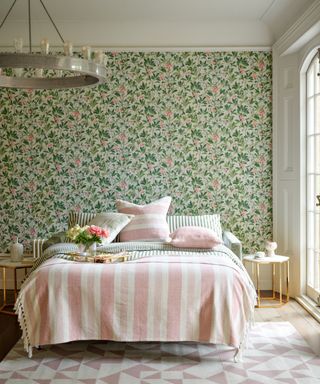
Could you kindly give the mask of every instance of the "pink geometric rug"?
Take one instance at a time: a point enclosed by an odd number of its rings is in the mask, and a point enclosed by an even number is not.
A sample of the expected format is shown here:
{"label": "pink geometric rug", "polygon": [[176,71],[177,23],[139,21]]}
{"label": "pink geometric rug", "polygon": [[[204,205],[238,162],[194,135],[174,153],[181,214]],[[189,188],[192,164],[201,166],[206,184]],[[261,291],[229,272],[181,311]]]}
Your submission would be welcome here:
{"label": "pink geometric rug", "polygon": [[20,340],[0,365],[0,383],[21,384],[36,383],[45,384],[49,383],[66,384],[70,383],[145,384],[203,384],[207,383],[228,384],[273,384],[277,383],[302,384],[313,384],[320,383],[320,360],[290,323],[286,322],[256,323],[250,333],[248,345],[241,363],[233,363],[234,350],[228,347],[216,345],[185,343],[127,343],[105,342],[77,342],[57,345],[34,351],[33,359],[28,359]]}

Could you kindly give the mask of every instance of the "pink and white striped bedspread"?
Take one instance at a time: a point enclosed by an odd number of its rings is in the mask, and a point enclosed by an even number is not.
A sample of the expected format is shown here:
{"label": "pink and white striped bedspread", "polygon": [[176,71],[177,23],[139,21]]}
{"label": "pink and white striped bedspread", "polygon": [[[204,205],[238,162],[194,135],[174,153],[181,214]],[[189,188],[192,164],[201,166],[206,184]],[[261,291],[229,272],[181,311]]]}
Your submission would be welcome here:
{"label": "pink and white striped bedspread", "polygon": [[256,294],[248,275],[242,266],[235,263],[228,250],[221,245],[218,252],[185,252],[169,251],[159,255],[139,258],[125,263],[113,264],[96,264],[75,262],[59,258],[51,258],[43,262],[30,276],[24,284],[19,296],[16,306],[26,348],[40,345],[62,343],[77,340],[155,341],[188,341],[218,343],[239,347],[245,336],[247,327],[253,315]]}

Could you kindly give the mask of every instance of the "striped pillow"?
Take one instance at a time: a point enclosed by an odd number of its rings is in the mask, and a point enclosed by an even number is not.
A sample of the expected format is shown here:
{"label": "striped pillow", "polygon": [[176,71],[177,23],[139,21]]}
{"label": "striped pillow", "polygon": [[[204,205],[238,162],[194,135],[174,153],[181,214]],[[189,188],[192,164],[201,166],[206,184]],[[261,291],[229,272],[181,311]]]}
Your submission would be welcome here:
{"label": "striped pillow", "polygon": [[169,236],[169,227],[166,220],[166,216],[171,202],[171,197],[167,196],[165,197],[146,205],[138,205],[122,200],[117,200],[116,205],[118,212],[135,215],[128,225],[120,232],[120,241],[124,242],[127,241],[166,241]]}
{"label": "striped pillow", "polygon": [[212,214],[210,215],[204,215],[184,216],[180,216],[172,215],[167,217],[170,233],[174,232],[178,228],[188,226],[195,226],[207,228],[213,230],[217,234],[218,238],[222,241],[222,230],[220,222],[220,214]]}
{"label": "striped pillow", "polygon": [[73,227],[77,224],[81,227],[82,227],[88,224],[97,214],[98,213],[88,213],[71,211],[69,212],[68,221],[68,229],[72,228]]}

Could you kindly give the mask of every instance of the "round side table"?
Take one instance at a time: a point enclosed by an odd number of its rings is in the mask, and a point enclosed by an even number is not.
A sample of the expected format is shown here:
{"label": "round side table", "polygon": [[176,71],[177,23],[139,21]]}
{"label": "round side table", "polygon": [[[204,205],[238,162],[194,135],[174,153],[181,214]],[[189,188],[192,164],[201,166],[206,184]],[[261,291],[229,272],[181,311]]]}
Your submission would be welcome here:
{"label": "round side table", "polygon": [[[289,256],[275,255],[270,257],[256,258],[255,259],[255,255],[248,255],[243,258],[244,263],[251,263],[252,273],[256,277],[257,301],[257,305],[256,307],[260,308],[277,307],[281,306],[289,301]],[[272,264],[272,296],[270,297],[261,296],[260,283],[260,265],[269,265]],[[282,291],[283,287],[282,276],[282,265],[286,271],[286,299],[285,302],[282,298]],[[279,299],[276,298],[275,286],[276,270],[276,266],[278,266],[279,288]],[[263,300],[277,300],[280,302],[278,304],[270,305],[262,305],[261,302]]]}
{"label": "round side table", "polygon": [[34,260],[33,258],[27,258],[20,261],[14,262],[9,259],[0,259],[0,267],[2,270],[3,295],[3,303],[0,309],[0,313],[10,314],[11,316],[16,314],[6,308],[14,307],[14,303],[7,303],[7,277],[6,271],[10,269],[13,271],[14,281],[14,299],[16,302],[18,292],[17,275],[17,269],[24,269],[24,274],[27,275],[27,270],[33,266]]}

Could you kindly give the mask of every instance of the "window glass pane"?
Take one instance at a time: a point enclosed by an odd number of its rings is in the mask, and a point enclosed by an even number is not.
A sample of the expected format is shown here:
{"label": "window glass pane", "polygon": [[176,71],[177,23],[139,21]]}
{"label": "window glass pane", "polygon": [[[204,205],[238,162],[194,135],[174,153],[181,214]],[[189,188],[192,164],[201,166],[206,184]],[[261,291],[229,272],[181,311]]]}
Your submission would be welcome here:
{"label": "window glass pane", "polygon": [[307,249],[307,258],[308,262],[307,267],[307,284],[311,286],[312,287],[314,287],[314,250],[312,249]]}
{"label": "window glass pane", "polygon": [[315,169],[316,173],[320,173],[320,136],[319,134],[315,136],[315,147],[314,151],[315,155]]}
{"label": "window glass pane", "polygon": [[314,65],[311,65],[311,66],[307,74],[307,96],[310,96],[314,94]]}
{"label": "window glass pane", "polygon": [[315,118],[314,127],[315,133],[320,133],[320,95],[317,95],[315,101],[315,114],[314,112]]}
{"label": "window glass pane", "polygon": [[315,136],[309,136],[307,139],[307,171],[308,173],[312,173],[315,172],[315,169],[314,164],[315,166],[314,159],[314,148]]}
{"label": "window glass pane", "polygon": [[315,183],[314,176],[312,175],[308,177],[307,182],[307,210],[310,211],[314,211],[315,207]]}
{"label": "window glass pane", "polygon": [[314,132],[314,97],[310,98],[309,98],[307,102],[307,134],[313,134]]}
{"label": "window glass pane", "polygon": [[314,73],[315,89],[315,93],[319,93],[320,91],[320,79],[318,75],[317,77],[317,73],[319,73],[319,61],[317,56],[314,60],[315,65],[314,66]]}

